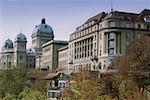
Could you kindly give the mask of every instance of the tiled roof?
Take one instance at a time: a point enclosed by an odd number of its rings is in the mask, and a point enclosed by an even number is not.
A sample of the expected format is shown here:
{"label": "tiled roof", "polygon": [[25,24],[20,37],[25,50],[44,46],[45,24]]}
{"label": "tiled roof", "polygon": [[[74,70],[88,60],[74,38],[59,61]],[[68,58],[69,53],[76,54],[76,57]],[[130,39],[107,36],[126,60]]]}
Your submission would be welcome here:
{"label": "tiled roof", "polygon": [[99,21],[107,14],[104,12],[102,12],[98,14],[93,17],[89,18],[85,23],[87,23],[93,21]]}
{"label": "tiled roof", "polygon": [[48,73],[46,77],[45,78],[45,79],[49,79],[57,76],[59,74],[57,73]]}
{"label": "tiled roof", "polygon": [[28,74],[28,78],[43,79],[45,79],[45,78],[48,74],[50,72],[42,71],[34,71],[36,72],[32,72]]}

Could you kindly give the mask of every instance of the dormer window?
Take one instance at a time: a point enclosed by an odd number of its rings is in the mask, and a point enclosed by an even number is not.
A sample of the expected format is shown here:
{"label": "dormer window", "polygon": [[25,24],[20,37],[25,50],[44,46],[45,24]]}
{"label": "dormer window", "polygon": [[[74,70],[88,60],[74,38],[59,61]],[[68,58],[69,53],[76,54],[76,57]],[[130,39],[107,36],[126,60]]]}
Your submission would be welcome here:
{"label": "dormer window", "polygon": [[150,15],[145,17],[144,18],[145,23],[146,22],[150,22]]}
{"label": "dormer window", "polygon": [[47,28],[47,25],[45,25],[45,28]]}

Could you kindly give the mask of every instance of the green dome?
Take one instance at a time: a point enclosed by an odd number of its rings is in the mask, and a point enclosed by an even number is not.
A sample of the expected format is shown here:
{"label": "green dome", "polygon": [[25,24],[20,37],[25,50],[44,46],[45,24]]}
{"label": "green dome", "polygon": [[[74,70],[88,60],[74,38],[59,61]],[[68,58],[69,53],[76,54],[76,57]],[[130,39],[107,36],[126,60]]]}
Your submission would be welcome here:
{"label": "green dome", "polygon": [[9,39],[8,39],[4,42],[3,46],[6,48],[13,48],[13,42]]}
{"label": "green dome", "polygon": [[41,24],[38,25],[34,28],[32,36],[33,35],[38,35],[42,33],[45,33],[51,36],[53,36],[53,31],[52,27],[48,25],[45,23],[45,19],[44,18],[41,20]]}
{"label": "green dome", "polygon": [[20,33],[16,36],[15,41],[26,41],[26,36],[24,34]]}

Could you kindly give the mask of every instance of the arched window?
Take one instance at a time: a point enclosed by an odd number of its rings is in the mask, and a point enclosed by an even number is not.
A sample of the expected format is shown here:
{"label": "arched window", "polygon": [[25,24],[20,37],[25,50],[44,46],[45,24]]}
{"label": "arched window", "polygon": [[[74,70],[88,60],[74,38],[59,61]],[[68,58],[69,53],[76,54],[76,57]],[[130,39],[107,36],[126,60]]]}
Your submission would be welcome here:
{"label": "arched window", "polygon": [[11,63],[10,61],[8,67],[10,68],[11,67]]}

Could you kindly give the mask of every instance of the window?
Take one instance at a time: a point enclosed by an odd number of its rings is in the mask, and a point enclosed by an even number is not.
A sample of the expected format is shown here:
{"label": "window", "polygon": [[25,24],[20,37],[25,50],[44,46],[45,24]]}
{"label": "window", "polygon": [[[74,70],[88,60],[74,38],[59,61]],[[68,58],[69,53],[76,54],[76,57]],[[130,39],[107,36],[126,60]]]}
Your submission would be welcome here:
{"label": "window", "polygon": [[126,39],[129,39],[129,35],[130,36],[128,32],[126,35]]}
{"label": "window", "polygon": [[100,57],[101,55],[101,49],[100,51]]}
{"label": "window", "polygon": [[114,32],[110,32],[112,33],[109,33],[109,39],[114,39]]}
{"label": "window", "polygon": [[127,22],[126,27],[129,28],[130,26],[129,22],[128,24]]}
{"label": "window", "polygon": [[109,49],[109,53],[110,55],[114,54],[114,49],[110,48],[112,49]]}
{"label": "window", "polygon": [[130,36],[128,32],[126,35],[126,48],[128,48],[130,39]]}
{"label": "window", "polygon": [[103,28],[102,27],[102,24],[99,24],[99,29]]}
{"label": "window", "polygon": [[109,41],[109,48],[114,48],[114,41]]}
{"label": "window", "polygon": [[113,21],[109,23],[110,25],[110,27],[115,27],[115,21],[114,23]]}
{"label": "window", "polygon": [[65,83],[60,83],[59,87],[60,85],[60,88],[65,88]]}
{"label": "window", "polygon": [[47,28],[47,25],[45,25],[45,28]]}
{"label": "window", "polygon": [[4,64],[4,69],[5,67],[5,62]]}
{"label": "window", "polygon": [[20,56],[20,60],[24,59],[22,58],[24,57]]}
{"label": "window", "polygon": [[110,32],[109,34],[108,32],[108,39],[109,37],[108,42],[108,53],[110,54],[114,54],[114,41],[115,35],[114,37],[114,32]]}
{"label": "window", "polygon": [[141,35],[139,32],[137,35],[137,39],[140,39]]}
{"label": "window", "polygon": [[102,34],[99,34],[100,38],[101,41],[102,38]]}
{"label": "window", "polygon": [[11,62],[9,62],[9,69],[11,66]]}
{"label": "window", "polygon": [[140,23],[139,25],[138,23],[138,29],[142,28],[141,27]]}
{"label": "window", "polygon": [[148,26],[147,24],[147,30],[149,30],[150,28],[149,24]]}

